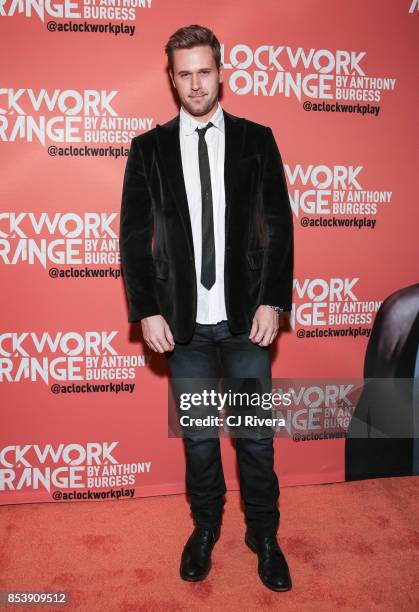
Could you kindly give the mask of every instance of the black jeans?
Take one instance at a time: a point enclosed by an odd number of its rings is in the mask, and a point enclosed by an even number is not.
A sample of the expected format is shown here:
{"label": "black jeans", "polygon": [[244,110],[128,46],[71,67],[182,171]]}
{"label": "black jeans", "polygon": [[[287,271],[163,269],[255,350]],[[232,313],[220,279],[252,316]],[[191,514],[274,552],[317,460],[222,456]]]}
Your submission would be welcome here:
{"label": "black jeans", "polygon": [[[220,376],[241,379],[245,377],[271,381],[270,347],[260,347],[249,339],[249,332],[241,334],[232,334],[226,320],[213,325],[196,324],[194,333],[191,340],[185,344],[176,343],[173,351],[165,353],[170,367],[172,378],[216,378]],[[271,535],[276,533],[279,523],[279,511],[278,507],[279,485],[274,469],[273,437],[254,438],[237,437],[236,442],[236,451],[239,468],[240,482],[240,491],[244,504],[247,525],[257,533]],[[220,442],[218,436],[208,438],[184,437],[186,456],[186,487],[191,500],[191,509],[196,525],[213,527],[220,524],[226,489],[221,457]]]}

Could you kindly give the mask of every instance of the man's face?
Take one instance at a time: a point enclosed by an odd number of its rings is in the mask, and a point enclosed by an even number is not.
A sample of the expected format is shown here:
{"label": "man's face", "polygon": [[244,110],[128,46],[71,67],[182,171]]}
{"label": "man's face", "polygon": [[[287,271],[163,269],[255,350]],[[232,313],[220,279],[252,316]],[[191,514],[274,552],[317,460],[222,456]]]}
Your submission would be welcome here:
{"label": "man's face", "polygon": [[196,117],[200,117],[204,122],[206,115],[211,114],[218,101],[219,86],[223,79],[222,66],[217,70],[216,63],[210,45],[194,47],[190,49],[178,49],[173,52],[173,71],[170,75],[174,86],[178,93],[181,103],[187,112]]}

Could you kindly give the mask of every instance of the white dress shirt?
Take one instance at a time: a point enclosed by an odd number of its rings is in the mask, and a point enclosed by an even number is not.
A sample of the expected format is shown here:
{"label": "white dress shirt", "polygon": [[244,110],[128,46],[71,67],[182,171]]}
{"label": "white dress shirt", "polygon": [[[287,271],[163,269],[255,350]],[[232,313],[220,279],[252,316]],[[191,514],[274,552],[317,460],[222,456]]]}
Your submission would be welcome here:
{"label": "white dress shirt", "polygon": [[[182,105],[180,112],[180,141],[183,171],[192,228],[197,284],[197,311],[196,322],[206,324],[213,324],[227,319],[224,290],[225,223],[224,159],[225,155],[225,141],[224,118],[222,107],[219,102],[216,111],[208,121],[204,123],[197,120],[185,111]],[[209,159],[213,207],[216,277],[215,283],[209,291],[200,283],[202,254],[202,205],[198,150],[199,137],[196,128],[204,128],[209,121],[214,124],[205,133]]]}

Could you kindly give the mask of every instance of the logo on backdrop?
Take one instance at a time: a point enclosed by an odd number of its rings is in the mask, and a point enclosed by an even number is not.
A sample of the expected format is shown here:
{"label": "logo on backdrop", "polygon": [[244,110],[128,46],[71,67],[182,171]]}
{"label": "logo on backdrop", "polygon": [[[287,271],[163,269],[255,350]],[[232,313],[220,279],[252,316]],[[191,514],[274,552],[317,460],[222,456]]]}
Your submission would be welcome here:
{"label": "logo on backdrop", "polygon": [[[38,444],[10,445],[0,449],[0,491],[43,490],[50,492],[55,489],[53,499],[59,501],[63,499],[63,493],[60,489],[77,489],[130,486],[135,485],[139,475],[151,473],[151,461],[146,461],[134,463],[120,463],[115,456],[115,451],[119,441],[112,442],[90,442],[85,444],[73,443],[62,443],[55,445],[48,443],[42,446]],[[120,495],[112,495],[112,497],[128,496],[127,493]],[[85,499],[85,496],[77,496],[77,499]],[[87,499],[96,499],[94,495]]]}
{"label": "logo on backdrop", "polygon": [[118,348],[119,332],[115,331],[72,331],[41,332],[25,331],[20,332],[12,331],[0,333],[0,383],[39,382],[49,386],[53,394],[97,393],[134,393],[137,369],[149,366],[151,359],[151,355],[132,354],[128,355],[121,354]]}
{"label": "logo on backdrop", "polygon": [[360,278],[336,278],[294,279],[294,303],[293,310],[294,326],[298,338],[343,337],[369,337],[373,321],[382,301],[378,300],[367,300],[360,298],[358,288]]}
{"label": "logo on backdrop", "polygon": [[378,116],[384,95],[395,90],[396,79],[386,75],[367,76],[364,67],[367,53],[363,51],[295,48],[287,46],[267,44],[252,47],[244,43],[237,43],[227,48],[222,44],[222,61],[226,71],[228,87],[234,94],[242,96],[266,97],[283,96],[288,98],[295,97],[307,111],[347,113]]}
{"label": "logo on backdrop", "polygon": [[[77,213],[71,212],[59,213],[43,212],[39,213],[29,212],[0,212],[0,265],[22,265],[41,266],[48,271],[50,278],[117,278],[121,277],[119,246],[116,222],[119,213],[91,212]],[[66,268],[56,266],[67,266]]]}
{"label": "logo on backdrop", "polygon": [[0,0],[0,17],[11,17],[23,15],[28,18],[42,22],[49,32],[70,32],[108,34],[116,36],[125,35],[132,37],[135,33],[137,27],[132,22],[137,19],[137,12],[141,9],[151,9],[153,0],[19,0]]}
{"label": "logo on backdrop", "polygon": [[273,393],[288,394],[291,398],[291,406],[287,408],[283,406],[272,406],[274,416],[278,419],[283,419],[285,423],[282,430],[280,425],[275,425],[274,429],[282,436],[291,437],[296,442],[308,440],[316,440],[345,437],[348,428],[355,409],[357,398],[359,394],[359,386],[358,381],[340,381],[318,380],[315,385],[301,378],[288,383],[288,379],[273,379]]}
{"label": "logo on backdrop", "polygon": [[363,176],[366,169],[362,166],[355,166],[337,165],[331,166],[311,164],[303,167],[300,163],[293,168],[284,163],[285,172],[291,188],[289,192],[292,209],[301,226],[309,228],[337,228],[342,227],[353,230],[366,229],[375,229],[377,222],[377,217],[390,207],[392,198],[392,191],[379,190],[366,186]]}
{"label": "logo on backdrop", "polygon": [[102,90],[88,89],[84,90],[62,89],[49,90],[43,89],[9,88],[0,88],[0,142],[36,142],[47,148],[50,156],[101,157],[117,158],[128,155],[129,148],[126,146],[136,134],[150,130],[153,126],[154,119],[149,117],[130,117],[120,116],[115,107],[119,92],[115,90]]}

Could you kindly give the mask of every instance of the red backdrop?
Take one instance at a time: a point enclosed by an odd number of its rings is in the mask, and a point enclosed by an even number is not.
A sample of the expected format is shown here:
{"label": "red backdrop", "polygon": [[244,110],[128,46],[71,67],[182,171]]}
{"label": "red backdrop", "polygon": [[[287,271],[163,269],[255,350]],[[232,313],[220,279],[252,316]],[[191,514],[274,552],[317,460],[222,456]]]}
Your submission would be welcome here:
{"label": "red backdrop", "polygon": [[[364,355],[375,314],[388,294],[417,280],[415,204],[417,188],[414,81],[418,52],[417,3],[411,0],[353,0],[266,0],[256,5],[250,0],[209,0],[203,6],[183,0],[133,0],[125,5],[91,0],[32,7],[7,0],[0,9],[1,42],[0,127],[2,164],[0,231],[0,261],[2,280],[2,314],[0,326],[0,386],[2,400],[0,442],[0,504],[63,499],[62,492],[111,492],[143,496],[184,491],[184,456],[182,440],[167,437],[167,374],[163,357],[148,352],[140,337],[138,325],[129,326],[118,252],[119,213],[123,174],[131,137],[173,117],[178,111],[165,70],[164,44],[177,28],[197,22],[213,29],[222,44],[225,73],[221,104],[228,111],[272,127],[284,161],[295,224],[295,287],[290,324],[273,348],[273,372],[275,377],[362,377]],[[344,480],[344,439],[295,443],[290,439],[277,439],[276,464],[281,486]],[[230,439],[222,439],[226,480],[230,488],[238,488],[234,452]]]}

